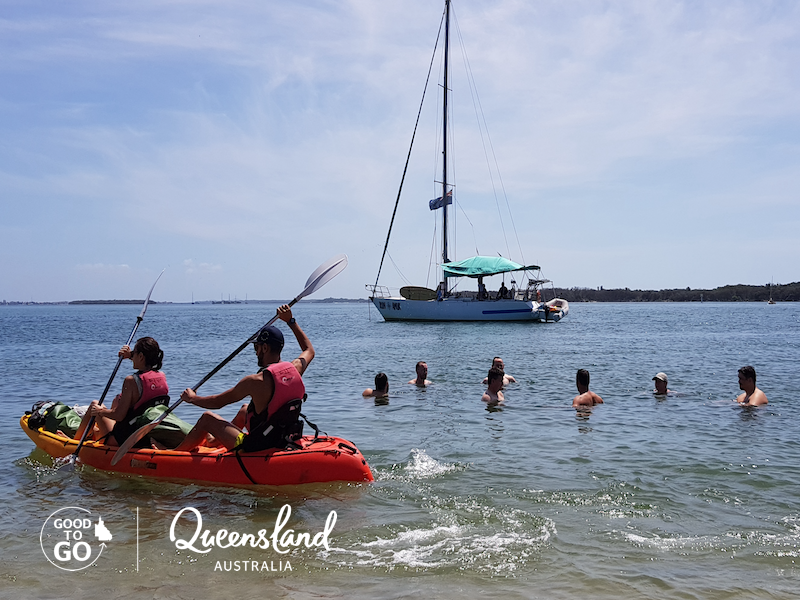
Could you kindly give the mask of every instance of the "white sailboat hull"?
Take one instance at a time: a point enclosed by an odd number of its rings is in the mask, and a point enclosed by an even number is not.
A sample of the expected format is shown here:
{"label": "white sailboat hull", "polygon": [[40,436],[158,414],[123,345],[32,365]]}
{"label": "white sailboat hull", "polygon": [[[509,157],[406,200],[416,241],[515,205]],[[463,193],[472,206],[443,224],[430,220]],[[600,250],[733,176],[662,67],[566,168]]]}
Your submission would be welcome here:
{"label": "white sailboat hull", "polygon": [[516,321],[557,322],[567,315],[569,308],[568,302],[561,299],[555,299],[546,303],[518,300],[478,300],[470,298],[447,298],[441,301],[433,300],[426,301],[410,300],[400,297],[372,297],[371,300],[386,321]]}

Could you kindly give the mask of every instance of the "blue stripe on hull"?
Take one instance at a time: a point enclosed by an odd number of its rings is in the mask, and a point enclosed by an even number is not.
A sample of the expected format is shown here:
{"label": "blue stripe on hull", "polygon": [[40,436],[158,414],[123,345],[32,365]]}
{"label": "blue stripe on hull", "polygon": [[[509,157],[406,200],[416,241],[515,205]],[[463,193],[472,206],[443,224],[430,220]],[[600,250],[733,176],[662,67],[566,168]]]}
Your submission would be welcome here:
{"label": "blue stripe on hull", "polygon": [[482,311],[482,314],[499,314],[520,313],[526,313],[533,312],[532,309],[514,309],[512,310],[486,310]]}

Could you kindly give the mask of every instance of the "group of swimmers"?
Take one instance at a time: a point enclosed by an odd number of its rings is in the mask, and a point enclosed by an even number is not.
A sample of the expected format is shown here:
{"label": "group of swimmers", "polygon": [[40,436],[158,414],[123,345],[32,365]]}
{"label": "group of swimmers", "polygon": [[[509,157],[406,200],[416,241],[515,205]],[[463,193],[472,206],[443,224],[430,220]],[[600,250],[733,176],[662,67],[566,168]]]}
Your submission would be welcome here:
{"label": "group of swimmers", "polygon": [[[509,383],[516,383],[516,379],[505,371],[505,366],[501,357],[493,357],[492,365],[483,383],[488,386],[480,399],[491,406],[504,402],[503,390]],[[738,369],[739,388],[744,392],[737,397],[737,401],[740,405],[751,406],[768,404],[767,396],[756,385],[756,370],[750,365]],[[579,369],[576,374],[576,385],[578,392],[571,405],[576,408],[603,404],[603,399],[596,393],[589,389],[590,375],[586,369]],[[365,397],[385,398],[389,392],[388,376],[382,372],[375,375],[375,388],[368,388],[361,394]],[[655,388],[652,393],[657,396],[665,396],[674,392],[668,388],[668,378],[665,372],[659,372],[652,378]],[[421,361],[416,364],[416,378],[407,382],[423,388],[431,383],[427,378],[428,368],[425,362]]]}
{"label": "group of swimmers", "polygon": [[[250,402],[242,405],[234,419],[229,422],[210,410],[204,413],[175,451],[193,451],[201,445],[251,451],[272,447],[285,441],[274,434],[290,430],[292,423],[285,410],[302,403],[306,391],[301,377],[316,354],[309,339],[297,323],[288,304],[277,308],[277,317],[286,323],[295,336],[301,351],[299,356],[289,363],[281,360],[284,338],[280,330],[272,325],[264,326],[252,341],[259,368],[257,373],[244,377],[233,387],[216,395],[198,396],[191,387],[183,391],[180,400],[207,409],[218,409],[248,398]],[[161,370],[164,355],[156,341],[151,336],[138,339],[133,349],[124,345],[117,354],[123,359],[130,359],[136,372],[124,379],[121,393],[115,397],[109,408],[96,401],[91,403],[74,438],[80,440],[90,421],[95,422],[86,439],[100,440],[111,446],[121,446],[133,432],[137,420],[148,408],[169,402],[167,381]],[[506,372],[502,358],[495,356],[484,382],[487,386],[481,400],[492,406],[504,402],[503,387],[517,382],[515,378]],[[756,385],[756,372],[751,365],[738,370],[739,385],[743,393],[736,399],[740,405],[755,406],[767,404],[767,397]],[[599,395],[589,390],[590,372],[581,368],[576,375],[578,394],[573,400],[572,407],[593,406],[604,402]],[[385,373],[377,373],[374,387],[363,391],[365,397],[385,398],[389,392],[389,381]],[[420,361],[415,365],[416,377],[407,384],[423,387],[430,385],[427,363]],[[662,372],[653,377],[656,395],[665,395],[671,392],[667,387],[667,375]],[[299,409],[290,416],[296,421]]]}

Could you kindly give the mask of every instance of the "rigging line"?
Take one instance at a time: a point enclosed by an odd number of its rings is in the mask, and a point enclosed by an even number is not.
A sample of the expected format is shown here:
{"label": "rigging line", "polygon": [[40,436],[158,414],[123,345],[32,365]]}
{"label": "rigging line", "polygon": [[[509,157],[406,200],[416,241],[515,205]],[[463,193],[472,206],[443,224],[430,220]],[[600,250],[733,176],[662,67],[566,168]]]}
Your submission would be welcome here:
{"label": "rigging line", "polygon": [[400,198],[411,155],[423,105],[429,82],[436,51],[440,37],[445,14],[443,13],[440,23],[440,25],[430,63],[422,98],[418,112],[412,137],[397,196],[395,205],[387,234],[386,240],[375,283],[373,290],[377,287],[384,260],[387,253],[388,245]]}
{"label": "rigging line", "polygon": [[386,253],[390,261],[401,278],[406,284],[410,285],[411,283],[403,274],[395,262],[392,258],[390,254]]}
{"label": "rigging line", "polygon": [[475,245],[475,251],[476,255],[480,255],[478,248],[477,240],[473,223],[471,221],[461,205],[460,202],[456,202],[459,209],[470,225],[472,230],[473,238]]}
{"label": "rigging line", "polygon": [[433,237],[431,247],[431,253],[429,257],[429,261],[428,270],[426,278],[426,286],[430,287],[430,276],[431,266],[434,262],[434,258],[436,251],[436,244],[437,232],[436,219],[434,219]]}
{"label": "rigging line", "polygon": [[505,227],[495,185],[493,172],[487,151],[486,140],[488,141],[497,174],[503,193],[511,222],[521,255],[522,251],[505,189],[502,180],[496,156],[493,147],[477,89],[458,21],[454,14],[460,45],[464,59],[467,79],[471,94],[488,170],[505,244],[510,257],[511,254]]}

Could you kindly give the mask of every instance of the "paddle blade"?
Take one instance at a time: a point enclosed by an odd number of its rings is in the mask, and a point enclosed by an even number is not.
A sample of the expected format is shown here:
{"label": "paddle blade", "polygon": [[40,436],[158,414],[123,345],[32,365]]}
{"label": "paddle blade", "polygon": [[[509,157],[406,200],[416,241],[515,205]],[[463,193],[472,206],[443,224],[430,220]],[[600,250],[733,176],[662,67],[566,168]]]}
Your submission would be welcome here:
{"label": "paddle blade", "polygon": [[311,274],[306,283],[306,288],[297,296],[296,300],[299,300],[313,293],[322,287],[329,281],[345,269],[348,263],[348,259],[345,254],[341,254],[334,257],[319,267]]}
{"label": "paddle blade", "polygon": [[110,463],[112,466],[117,464],[129,450],[135,446],[138,442],[146,436],[159,424],[161,419],[156,419],[156,420],[143,426],[130,435],[126,441],[120,446]]}

